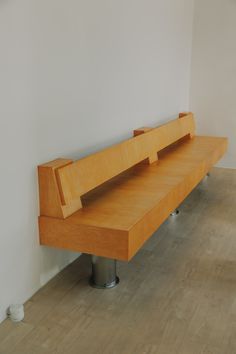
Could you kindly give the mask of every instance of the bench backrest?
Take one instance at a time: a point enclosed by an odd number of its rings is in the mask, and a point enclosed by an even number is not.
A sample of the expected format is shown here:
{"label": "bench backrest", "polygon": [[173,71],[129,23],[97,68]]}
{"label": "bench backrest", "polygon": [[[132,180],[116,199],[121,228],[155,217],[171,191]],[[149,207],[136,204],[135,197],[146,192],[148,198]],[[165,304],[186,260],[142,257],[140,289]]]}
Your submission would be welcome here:
{"label": "bench backrest", "polygon": [[138,134],[134,137],[74,162],[70,160],[62,159],[58,159],[38,167],[39,175],[40,201],[40,211],[42,215],[65,218],[81,208],[81,196],[96,187],[140,162],[148,158],[150,162],[155,160],[158,152],[182,138],[186,136],[193,137],[195,130],[194,118],[192,113],[180,114],[179,118],[156,128],[144,130],[145,134]]}

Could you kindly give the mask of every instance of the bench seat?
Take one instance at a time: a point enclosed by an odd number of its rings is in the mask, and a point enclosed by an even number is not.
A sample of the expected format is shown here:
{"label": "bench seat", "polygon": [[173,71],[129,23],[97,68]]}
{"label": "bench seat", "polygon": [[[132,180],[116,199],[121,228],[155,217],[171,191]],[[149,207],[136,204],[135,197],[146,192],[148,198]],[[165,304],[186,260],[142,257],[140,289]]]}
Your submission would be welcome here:
{"label": "bench seat", "polygon": [[144,243],[168,217],[171,212],[178,206],[202,179],[210,169],[224,154],[227,148],[227,138],[195,136],[195,137],[176,143],[172,146],[158,153],[159,160],[149,165],[140,163],[122,173],[82,196],[83,207],[65,219],[41,215],[39,219],[40,239],[41,244],[115,259],[129,261]]}

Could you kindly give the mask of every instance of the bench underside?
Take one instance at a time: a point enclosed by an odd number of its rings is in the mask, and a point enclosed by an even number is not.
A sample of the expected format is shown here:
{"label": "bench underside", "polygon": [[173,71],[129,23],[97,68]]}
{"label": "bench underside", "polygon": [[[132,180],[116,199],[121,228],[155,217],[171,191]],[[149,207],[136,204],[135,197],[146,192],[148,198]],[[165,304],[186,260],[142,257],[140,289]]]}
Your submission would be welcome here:
{"label": "bench underside", "polygon": [[197,136],[192,139],[181,142],[159,154],[159,160],[149,165],[139,164],[91,191],[82,197],[83,208],[79,210],[72,215],[65,219],[43,216],[39,216],[40,238],[40,244],[121,260],[130,260],[144,243],[169,216],[172,211],[180,204],[202,179],[210,169],[224,154],[227,148],[227,138],[222,138]]}

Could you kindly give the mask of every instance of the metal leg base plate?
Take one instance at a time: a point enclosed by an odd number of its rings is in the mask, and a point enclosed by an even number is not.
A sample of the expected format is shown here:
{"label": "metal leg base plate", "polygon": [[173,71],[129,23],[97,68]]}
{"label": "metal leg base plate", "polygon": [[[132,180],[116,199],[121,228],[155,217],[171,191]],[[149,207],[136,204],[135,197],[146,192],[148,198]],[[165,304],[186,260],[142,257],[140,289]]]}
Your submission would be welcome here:
{"label": "metal leg base plate", "polygon": [[116,278],[113,282],[104,284],[105,285],[99,285],[94,282],[93,276],[92,275],[89,281],[90,286],[94,287],[92,288],[101,289],[109,289],[113,288],[119,284],[119,280],[120,281],[118,276],[116,276]]}

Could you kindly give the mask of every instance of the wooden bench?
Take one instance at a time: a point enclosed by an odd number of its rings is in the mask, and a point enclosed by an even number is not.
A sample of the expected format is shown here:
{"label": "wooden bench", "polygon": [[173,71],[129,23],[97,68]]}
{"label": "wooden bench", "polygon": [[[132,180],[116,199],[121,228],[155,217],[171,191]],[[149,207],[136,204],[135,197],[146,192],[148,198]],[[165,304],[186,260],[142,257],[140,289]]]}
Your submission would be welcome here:
{"label": "wooden bench", "polygon": [[195,126],[193,113],[180,114],[179,118],[156,128],[142,128],[134,131],[134,137],[77,161],[65,159],[58,159],[38,167],[39,179],[40,209],[39,225],[40,235],[40,243],[44,245],[91,254],[93,270],[92,281],[97,287],[112,287],[117,283],[116,270],[116,260],[129,261],[142,246],[145,242],[179,205],[204,177],[210,169],[223,155],[227,148],[227,138],[195,136]]}

